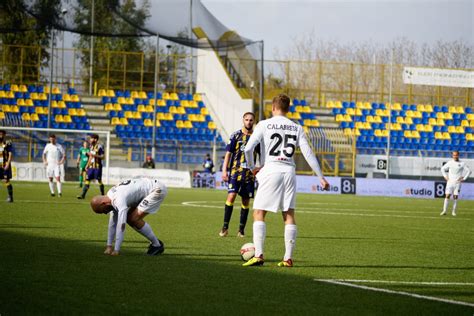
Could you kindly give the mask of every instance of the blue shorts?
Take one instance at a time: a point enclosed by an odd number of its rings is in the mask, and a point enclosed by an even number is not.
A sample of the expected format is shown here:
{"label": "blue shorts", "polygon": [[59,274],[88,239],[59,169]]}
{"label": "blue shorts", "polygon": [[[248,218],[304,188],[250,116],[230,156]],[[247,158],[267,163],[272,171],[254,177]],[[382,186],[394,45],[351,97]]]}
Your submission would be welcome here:
{"label": "blue shorts", "polygon": [[88,169],[87,170],[87,174],[86,179],[87,181],[96,180],[100,182],[102,179],[102,168],[90,168]]}
{"label": "blue shorts", "polygon": [[0,180],[8,180],[12,178],[12,174],[11,167],[6,170],[2,168],[0,168]]}
{"label": "blue shorts", "polygon": [[255,182],[253,181],[238,181],[236,177],[232,178],[232,176],[229,180],[228,187],[228,193],[238,193],[241,197],[246,198],[254,198]]}

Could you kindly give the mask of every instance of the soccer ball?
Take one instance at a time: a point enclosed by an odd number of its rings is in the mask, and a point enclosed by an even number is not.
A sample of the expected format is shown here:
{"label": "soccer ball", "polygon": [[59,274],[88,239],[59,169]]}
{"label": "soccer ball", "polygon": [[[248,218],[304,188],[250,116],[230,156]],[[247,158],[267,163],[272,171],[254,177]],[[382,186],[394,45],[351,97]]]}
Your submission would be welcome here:
{"label": "soccer ball", "polygon": [[243,261],[247,261],[254,257],[255,255],[255,247],[253,243],[247,243],[243,245],[240,250],[241,257]]}

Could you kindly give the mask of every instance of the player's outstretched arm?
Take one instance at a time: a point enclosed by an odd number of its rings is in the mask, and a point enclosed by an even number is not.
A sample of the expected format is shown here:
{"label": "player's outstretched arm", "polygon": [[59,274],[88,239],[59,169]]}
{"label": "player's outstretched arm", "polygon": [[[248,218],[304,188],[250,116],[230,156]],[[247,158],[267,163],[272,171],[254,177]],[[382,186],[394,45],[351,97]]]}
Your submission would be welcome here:
{"label": "player's outstretched arm", "polygon": [[255,166],[254,165],[254,150],[256,146],[260,143],[263,137],[263,130],[262,126],[264,126],[260,123],[255,127],[254,131],[250,137],[245,147],[244,153],[246,162],[246,167],[253,170]]}
{"label": "player's outstretched arm", "polygon": [[118,218],[117,212],[113,211],[111,211],[109,216],[108,233],[106,249],[105,248],[104,254],[111,255],[113,251],[113,242],[115,238]]}
{"label": "player's outstretched arm", "polygon": [[124,236],[127,220],[128,208],[119,211],[117,216],[118,218],[116,227],[115,242],[114,251],[110,254],[114,256],[119,255]]}
{"label": "player's outstretched arm", "polygon": [[311,168],[316,174],[319,177],[321,185],[324,191],[329,189],[329,184],[324,177],[322,172],[318,161],[314,154],[312,149],[309,144],[307,140],[303,130],[301,128],[299,136],[299,146],[303,155],[305,159],[308,163]]}

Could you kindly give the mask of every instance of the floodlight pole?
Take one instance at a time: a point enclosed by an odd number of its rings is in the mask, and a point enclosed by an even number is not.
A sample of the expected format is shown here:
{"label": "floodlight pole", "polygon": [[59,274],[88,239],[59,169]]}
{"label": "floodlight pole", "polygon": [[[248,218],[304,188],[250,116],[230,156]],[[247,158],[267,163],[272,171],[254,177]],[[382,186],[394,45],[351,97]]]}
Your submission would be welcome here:
{"label": "floodlight pole", "polygon": [[392,91],[393,71],[393,46],[391,50],[390,61],[390,70],[389,91],[389,124],[387,140],[386,161],[387,159],[386,170],[386,179],[389,179],[390,163],[390,148],[391,144],[390,140],[391,136],[391,123],[392,95]]}
{"label": "floodlight pole", "polygon": [[[194,65],[193,58],[193,48],[191,44],[190,47],[190,67],[189,76],[188,93],[191,94],[193,93],[193,86],[192,88],[193,82]],[[190,0],[190,24],[189,39],[191,42],[192,38],[193,20],[193,0]]]}
{"label": "floodlight pole", "polygon": [[156,112],[157,106],[157,90],[159,82],[158,83],[159,77],[159,34],[156,34],[156,38],[155,59],[155,66],[154,87],[154,97],[153,118],[152,140],[152,157],[154,161],[155,159],[156,148],[155,150],[156,143],[156,126],[157,116]]}
{"label": "floodlight pole", "polygon": [[53,27],[51,30],[51,43],[50,64],[50,75],[49,84],[48,105],[48,115],[47,128],[51,128],[51,113],[52,93],[53,85],[54,65],[54,34],[55,30]]}
{"label": "floodlight pole", "polygon": [[263,119],[264,98],[264,42],[262,39],[261,44],[261,63],[260,80],[259,95],[260,93],[259,113],[259,121],[262,121]]}
{"label": "floodlight pole", "polygon": [[95,0],[92,0],[91,17],[91,28],[90,47],[90,52],[89,79],[89,95],[92,95],[93,87],[93,52],[94,36],[92,35],[94,31],[94,18]]}

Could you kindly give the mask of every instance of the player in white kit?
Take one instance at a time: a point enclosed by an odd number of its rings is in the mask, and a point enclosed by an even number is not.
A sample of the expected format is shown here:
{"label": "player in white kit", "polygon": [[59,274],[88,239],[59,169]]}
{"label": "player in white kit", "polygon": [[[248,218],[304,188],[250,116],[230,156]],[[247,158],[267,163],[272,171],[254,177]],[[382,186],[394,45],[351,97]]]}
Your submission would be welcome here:
{"label": "player in white kit", "polygon": [[[324,178],[317,160],[307,140],[302,126],[292,121],[286,117],[290,106],[290,99],[285,95],[281,94],[273,99],[272,108],[272,118],[259,122],[256,127],[245,148],[245,156],[248,168],[252,169],[257,178],[259,184],[253,206],[254,210],[253,239],[255,247],[255,257],[242,265],[247,266],[255,266],[264,264],[263,254],[266,231],[265,217],[267,212],[277,212],[281,209],[285,226],[284,236],[285,242],[285,254],[283,260],[277,265],[283,267],[293,267],[292,255],[295,245],[297,230],[295,219],[296,182],[294,155],[297,147],[300,147],[302,153],[309,165],[317,175],[324,190],[329,189],[329,184]],[[255,168],[253,164],[254,160],[253,154],[254,148],[260,143],[262,156],[261,167]]]}
{"label": "player in white kit", "polygon": [[53,179],[54,177],[56,180],[57,192],[59,197],[63,196],[62,195],[61,174],[62,166],[66,158],[65,150],[61,145],[56,142],[56,136],[53,134],[49,136],[49,143],[45,147],[43,153],[43,162],[46,167],[46,172],[49,179],[49,185],[51,196],[55,197],[55,193]]}
{"label": "player in white kit", "polygon": [[444,201],[443,210],[440,215],[445,215],[449,204],[449,200],[452,194],[453,196],[453,202],[452,215],[456,217],[456,212],[457,202],[461,187],[461,183],[467,179],[471,173],[471,171],[466,163],[459,160],[459,151],[452,151],[452,157],[453,159],[446,163],[441,169],[443,176],[447,180],[446,189],[446,196]]}
{"label": "player in white kit", "polygon": [[110,213],[108,229],[108,235],[106,249],[104,253],[110,255],[119,255],[120,250],[124,237],[126,223],[151,242],[147,252],[148,255],[157,255],[163,253],[164,249],[164,244],[155,235],[150,225],[143,220],[146,215],[156,213],[159,209],[167,194],[167,190],[166,186],[157,180],[146,178],[137,178],[124,181],[111,188],[106,195],[101,195],[93,197],[91,201],[91,206],[94,212],[98,214],[105,214]]}

